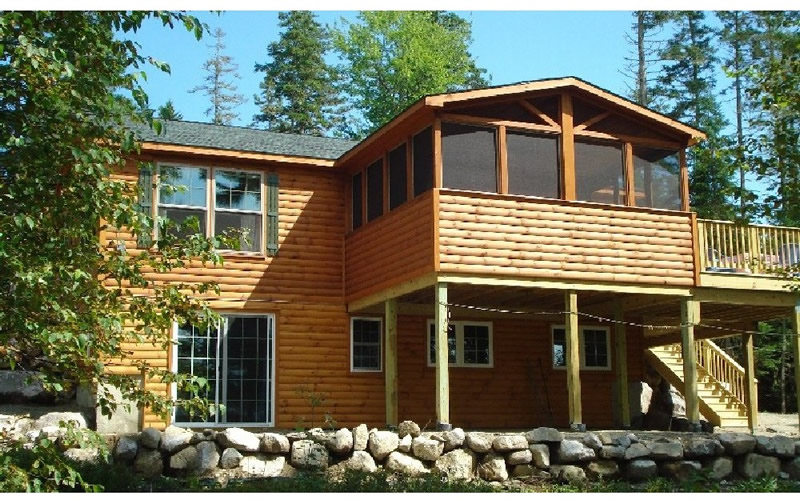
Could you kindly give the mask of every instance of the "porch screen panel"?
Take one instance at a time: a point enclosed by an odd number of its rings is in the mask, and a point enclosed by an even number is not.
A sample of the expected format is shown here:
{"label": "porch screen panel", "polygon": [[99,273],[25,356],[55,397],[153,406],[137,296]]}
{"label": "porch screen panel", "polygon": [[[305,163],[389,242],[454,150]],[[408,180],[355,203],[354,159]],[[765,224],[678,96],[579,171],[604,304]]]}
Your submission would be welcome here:
{"label": "porch screen panel", "polygon": [[587,201],[610,204],[625,204],[624,166],[621,145],[596,143],[575,140],[575,179],[577,199],[583,201]]}
{"label": "porch screen panel", "polygon": [[399,206],[407,200],[407,178],[408,174],[407,169],[407,162],[406,143],[389,152],[389,209],[391,210]]}
{"label": "porch screen panel", "polygon": [[560,197],[559,184],[558,145],[556,136],[545,136],[516,131],[507,130],[508,189],[510,194],[555,198]]}
{"label": "porch screen panel", "polygon": [[352,178],[352,228],[355,229],[361,227],[362,223],[362,173],[357,173]]}
{"label": "porch screen panel", "polygon": [[383,211],[383,160],[378,160],[369,166],[366,171],[367,175],[367,221],[370,221],[382,215]]}
{"label": "porch screen panel", "polygon": [[413,185],[415,197],[425,192],[433,187],[433,161],[432,128],[428,127],[413,137],[412,147],[413,151],[412,157],[413,163]]}
{"label": "porch screen panel", "polygon": [[675,210],[681,210],[679,157],[676,151],[637,146],[633,146],[635,198],[635,206]]}
{"label": "porch screen panel", "polygon": [[451,123],[442,123],[442,151],[443,173],[443,186],[447,188],[474,190],[488,192],[497,192],[496,149],[494,128],[489,128]]}

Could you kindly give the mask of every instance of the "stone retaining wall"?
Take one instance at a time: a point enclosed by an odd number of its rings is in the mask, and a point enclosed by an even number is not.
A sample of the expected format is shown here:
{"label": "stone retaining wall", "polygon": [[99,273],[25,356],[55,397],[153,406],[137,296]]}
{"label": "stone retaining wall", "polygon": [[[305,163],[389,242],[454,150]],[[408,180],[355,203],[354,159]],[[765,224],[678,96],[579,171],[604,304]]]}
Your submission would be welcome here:
{"label": "stone retaining wall", "polygon": [[[700,470],[715,480],[771,476],[800,480],[800,441],[784,436],[754,436],[736,433],[705,434],[701,433],[615,432],[562,433],[555,429],[541,427],[525,433],[466,432],[459,428],[446,432],[422,432],[414,422],[401,422],[396,431],[368,430],[366,425],[334,431],[315,429],[306,432],[252,433],[235,427],[216,432],[209,429],[199,432],[172,426],[163,431],[146,429],[140,433],[112,438],[114,462],[127,465],[143,477],[205,475],[221,478],[262,477],[292,477],[300,470],[323,471],[334,477],[348,470],[374,472],[381,469],[413,476],[433,472],[455,479],[480,479],[500,482],[515,477],[541,477],[567,482],[605,478],[621,478],[632,481],[641,481],[657,476],[687,479]],[[94,453],[72,448],[66,454],[76,459],[90,460]]]}

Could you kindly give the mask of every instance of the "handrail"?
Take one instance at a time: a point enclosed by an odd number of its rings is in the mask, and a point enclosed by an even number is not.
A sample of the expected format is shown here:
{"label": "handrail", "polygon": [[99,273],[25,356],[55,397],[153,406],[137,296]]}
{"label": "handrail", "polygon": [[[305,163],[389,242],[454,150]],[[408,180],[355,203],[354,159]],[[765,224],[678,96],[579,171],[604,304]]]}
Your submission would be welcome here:
{"label": "handrail", "polygon": [[745,372],[744,368],[718,346],[709,340],[699,340],[695,342],[695,349],[697,356],[697,364],[718,381],[722,383],[725,388],[743,404],[747,404],[746,399],[746,392],[747,386]]}
{"label": "handrail", "polygon": [[800,265],[800,228],[754,224],[738,224],[728,221],[697,219],[700,269],[705,272],[744,273],[762,274],[779,273],[787,269]]}

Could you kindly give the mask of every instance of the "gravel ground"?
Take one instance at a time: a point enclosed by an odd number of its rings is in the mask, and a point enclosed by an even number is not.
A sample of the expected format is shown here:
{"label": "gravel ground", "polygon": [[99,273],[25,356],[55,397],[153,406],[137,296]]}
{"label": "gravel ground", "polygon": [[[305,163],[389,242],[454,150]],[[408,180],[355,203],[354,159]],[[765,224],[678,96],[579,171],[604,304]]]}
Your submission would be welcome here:
{"label": "gravel ground", "polygon": [[779,434],[788,436],[799,437],[800,430],[798,427],[798,414],[794,413],[790,414],[783,414],[767,412],[759,412],[758,419],[758,428],[755,434]]}

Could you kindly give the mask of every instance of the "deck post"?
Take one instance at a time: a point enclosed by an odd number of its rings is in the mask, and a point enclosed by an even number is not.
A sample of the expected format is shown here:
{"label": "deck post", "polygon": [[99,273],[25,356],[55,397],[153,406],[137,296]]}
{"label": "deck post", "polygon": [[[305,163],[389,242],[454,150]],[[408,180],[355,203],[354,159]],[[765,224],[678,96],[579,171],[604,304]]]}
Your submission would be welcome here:
{"label": "deck post", "polygon": [[757,389],[755,381],[754,341],[754,336],[752,332],[745,332],[742,336],[742,341],[745,360],[745,397],[748,415],[748,427],[752,434],[758,425],[758,406]]}
{"label": "deck post", "polygon": [[699,322],[699,303],[690,297],[681,299],[681,321],[682,351],[684,382],[684,393],[687,417],[693,429],[700,430],[699,404],[697,388],[697,378],[696,355],[694,333],[694,325]]}
{"label": "deck post", "polygon": [[450,430],[451,427],[449,413],[449,369],[448,346],[448,289],[446,283],[438,282],[435,286],[435,330],[436,394],[436,406],[437,426],[438,430]]}
{"label": "deck post", "polygon": [[568,290],[565,294],[565,334],[568,400],[569,410],[569,423],[571,429],[581,431],[586,429],[582,419],[581,389],[580,374],[580,347],[578,321],[577,292]]}
{"label": "deck post", "polygon": [[397,426],[399,422],[398,417],[398,387],[397,364],[397,310],[398,305],[397,298],[393,298],[385,301],[385,392],[386,426]]}
{"label": "deck post", "polygon": [[614,327],[615,347],[616,375],[619,405],[620,420],[623,428],[630,427],[630,411],[628,387],[627,352],[626,330],[624,322],[624,311],[621,298],[617,297],[614,302],[614,317],[616,321]]}
{"label": "deck post", "polygon": [[[800,390],[800,365],[797,365],[800,361],[800,300],[797,300],[791,318],[793,347],[794,351],[795,373],[795,380],[796,390]],[[797,393],[798,420],[800,423],[800,393]]]}

